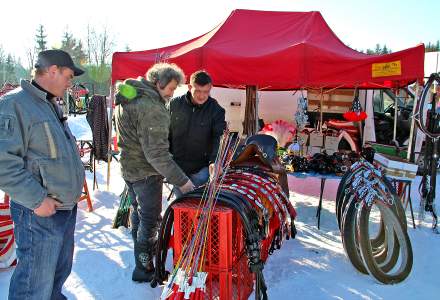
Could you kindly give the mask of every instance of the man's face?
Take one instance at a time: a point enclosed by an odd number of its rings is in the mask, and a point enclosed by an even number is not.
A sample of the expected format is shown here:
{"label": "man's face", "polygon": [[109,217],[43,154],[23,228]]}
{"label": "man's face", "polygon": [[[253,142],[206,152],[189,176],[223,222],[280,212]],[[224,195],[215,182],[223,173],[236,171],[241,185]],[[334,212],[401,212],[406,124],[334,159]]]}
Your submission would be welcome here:
{"label": "man's face", "polygon": [[[70,68],[64,67],[51,66],[49,70],[49,74],[51,78],[51,88],[50,92],[56,96],[59,97],[63,97],[67,89],[71,87],[72,85],[72,81],[74,76],[74,72]],[[55,69],[52,68],[55,67]]]}
{"label": "man's face", "polygon": [[161,96],[167,101],[169,101],[172,97],[178,85],[178,82],[175,80],[173,80],[169,82],[163,89],[161,88],[160,87],[158,83],[156,85]]}
{"label": "man's face", "polygon": [[194,104],[200,105],[204,104],[207,100],[210,94],[210,91],[212,87],[212,84],[210,83],[203,86],[197,85],[199,84],[194,83],[193,85],[189,84],[188,88],[192,96],[192,100]]}

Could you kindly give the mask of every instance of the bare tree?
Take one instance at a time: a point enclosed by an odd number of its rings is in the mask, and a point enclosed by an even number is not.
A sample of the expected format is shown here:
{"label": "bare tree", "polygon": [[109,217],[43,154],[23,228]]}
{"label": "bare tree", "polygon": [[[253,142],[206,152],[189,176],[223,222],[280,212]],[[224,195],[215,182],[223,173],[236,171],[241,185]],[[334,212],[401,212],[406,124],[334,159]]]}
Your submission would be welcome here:
{"label": "bare tree", "polygon": [[31,47],[29,47],[28,49],[27,47],[26,53],[28,64],[28,69],[30,75],[34,66],[35,59],[36,53],[36,49]]}
{"label": "bare tree", "polygon": [[113,37],[110,34],[106,25],[105,24],[100,32],[95,31],[95,30],[90,28],[90,26],[87,27],[87,37],[88,55],[90,64],[97,66],[101,66],[107,64],[114,48],[115,44]]}
{"label": "bare tree", "polygon": [[91,33],[90,24],[87,24],[87,35],[86,39],[87,45],[87,54],[88,64],[91,64]]}

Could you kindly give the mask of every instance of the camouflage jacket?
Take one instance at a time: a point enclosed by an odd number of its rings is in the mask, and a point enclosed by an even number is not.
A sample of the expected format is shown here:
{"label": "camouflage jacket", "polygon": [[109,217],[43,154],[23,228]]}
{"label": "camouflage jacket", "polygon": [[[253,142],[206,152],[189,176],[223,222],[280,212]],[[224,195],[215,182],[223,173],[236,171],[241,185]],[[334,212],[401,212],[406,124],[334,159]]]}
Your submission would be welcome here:
{"label": "camouflage jacket", "polygon": [[136,88],[137,93],[137,97],[131,100],[127,100],[120,93],[116,94],[116,98],[115,119],[118,144],[121,150],[121,157],[120,161],[123,178],[130,182],[138,181],[148,176],[157,175],[163,175],[172,185],[183,186],[189,179],[173,160],[169,150],[169,140],[168,140],[170,121],[170,117],[165,105],[165,101],[160,95],[155,86],[150,83],[140,76],[137,80],[131,79],[127,79],[124,83],[128,84]]}

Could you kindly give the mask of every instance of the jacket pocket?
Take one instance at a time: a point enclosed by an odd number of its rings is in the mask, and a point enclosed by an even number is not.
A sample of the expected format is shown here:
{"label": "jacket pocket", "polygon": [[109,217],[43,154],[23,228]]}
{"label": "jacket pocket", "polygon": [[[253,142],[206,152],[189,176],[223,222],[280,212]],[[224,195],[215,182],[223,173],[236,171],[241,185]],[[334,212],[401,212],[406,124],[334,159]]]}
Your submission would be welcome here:
{"label": "jacket pocket", "polygon": [[78,193],[78,191],[74,191],[77,187],[73,186],[76,185],[78,180],[74,177],[76,174],[75,170],[69,170],[70,162],[64,159],[58,159],[54,160],[50,159],[45,160],[40,160],[39,165],[40,172],[42,180],[42,184],[47,190],[48,196],[52,197],[57,199],[63,203],[63,205],[70,205],[77,199],[73,199]]}
{"label": "jacket pocket", "polygon": [[43,186],[43,180],[40,172],[39,159],[34,159],[36,160],[32,160],[26,163],[28,171],[29,170],[30,170],[34,178]]}
{"label": "jacket pocket", "polygon": [[0,114],[0,139],[7,139],[11,137],[12,137],[14,130],[14,125],[16,122],[15,117],[10,115],[8,115]]}
{"label": "jacket pocket", "polygon": [[52,122],[48,121],[44,121],[35,123],[32,127],[30,138],[30,142],[29,144],[31,148],[30,150],[34,152],[40,157],[55,159],[57,158],[59,153],[58,148],[61,145],[57,145],[55,138],[55,134]]}

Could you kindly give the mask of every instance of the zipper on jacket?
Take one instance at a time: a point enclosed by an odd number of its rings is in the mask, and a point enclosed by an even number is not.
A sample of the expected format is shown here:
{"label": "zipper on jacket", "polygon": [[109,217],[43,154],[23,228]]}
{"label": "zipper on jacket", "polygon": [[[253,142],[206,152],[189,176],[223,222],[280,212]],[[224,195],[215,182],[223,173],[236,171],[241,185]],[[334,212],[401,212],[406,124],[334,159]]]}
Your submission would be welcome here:
{"label": "zipper on jacket", "polygon": [[57,119],[59,124],[60,124],[61,128],[63,131],[67,139],[70,140],[70,137],[64,126],[63,122],[61,121],[57,112],[53,104],[49,102],[49,100],[46,101],[49,103],[47,103],[50,107],[50,108],[55,115],[56,119]]}

